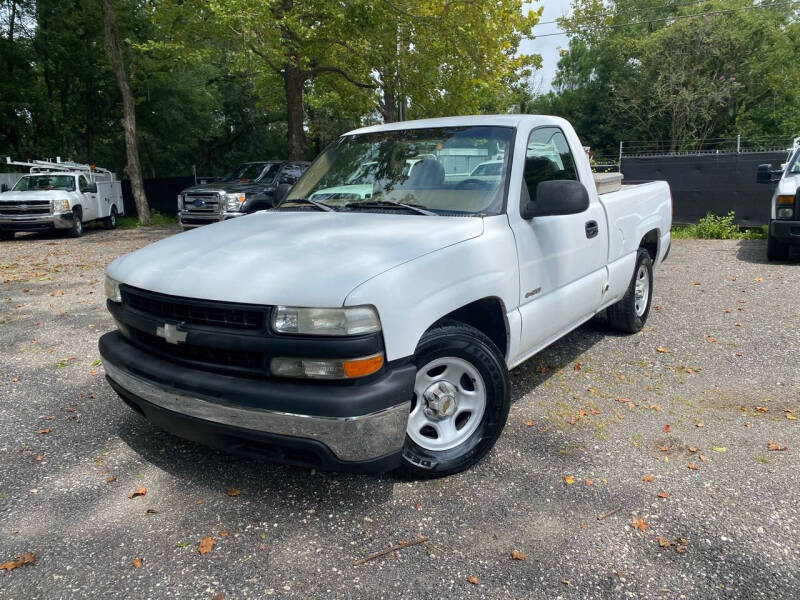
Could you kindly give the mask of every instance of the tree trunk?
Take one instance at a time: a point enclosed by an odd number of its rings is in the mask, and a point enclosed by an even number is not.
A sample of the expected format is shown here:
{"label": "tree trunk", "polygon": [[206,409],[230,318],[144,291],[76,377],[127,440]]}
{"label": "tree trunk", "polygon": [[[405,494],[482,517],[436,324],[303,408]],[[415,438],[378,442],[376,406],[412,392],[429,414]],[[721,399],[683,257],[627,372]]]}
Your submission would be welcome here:
{"label": "tree trunk", "polygon": [[150,225],[150,213],[144,189],[137,142],[134,100],[126,74],[123,54],[114,14],[113,0],[100,0],[102,9],[106,42],[113,70],[119,86],[123,102],[123,113],[122,124],[125,136],[127,159],[126,171],[131,181],[131,186],[140,224],[145,225]]}
{"label": "tree trunk", "polygon": [[16,4],[17,4],[16,0],[12,0],[11,5],[11,11],[9,20],[8,39],[13,41],[14,37],[14,33],[16,16]]}
{"label": "tree trunk", "polygon": [[287,106],[287,128],[288,160],[305,160],[306,141],[303,125],[303,98],[304,76],[296,65],[289,63],[285,66],[283,73]]}
{"label": "tree trunk", "polygon": [[385,75],[381,72],[382,90],[383,99],[380,104],[379,109],[385,123],[392,123],[398,121],[398,116],[397,112],[398,104],[396,96],[390,84],[387,84],[387,80]]}

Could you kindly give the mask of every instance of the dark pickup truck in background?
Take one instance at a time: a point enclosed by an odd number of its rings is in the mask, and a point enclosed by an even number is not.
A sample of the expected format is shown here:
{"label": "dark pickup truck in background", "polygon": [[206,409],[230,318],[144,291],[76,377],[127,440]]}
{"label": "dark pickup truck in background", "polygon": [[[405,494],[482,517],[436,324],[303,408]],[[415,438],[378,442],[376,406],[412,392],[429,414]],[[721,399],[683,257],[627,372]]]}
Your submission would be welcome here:
{"label": "dark pickup truck in background", "polygon": [[310,163],[291,161],[261,161],[244,163],[217,181],[187,188],[178,195],[178,212],[181,225],[184,229],[188,229],[274,207],[284,198],[292,186],[307,168]]}

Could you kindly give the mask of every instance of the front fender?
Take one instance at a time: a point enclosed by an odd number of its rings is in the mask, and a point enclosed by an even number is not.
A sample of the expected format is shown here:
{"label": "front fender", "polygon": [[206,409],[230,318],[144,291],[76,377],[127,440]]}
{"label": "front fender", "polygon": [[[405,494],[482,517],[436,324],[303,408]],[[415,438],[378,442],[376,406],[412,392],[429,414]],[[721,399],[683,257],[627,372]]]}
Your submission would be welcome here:
{"label": "front fender", "polygon": [[387,360],[395,360],[413,355],[420,338],[430,326],[447,314],[472,302],[488,297],[498,297],[508,311],[514,311],[518,307],[519,293],[519,282],[516,246],[506,216],[484,217],[484,234],[427,254],[382,273],[353,289],[345,299],[344,305],[373,305],[377,307],[382,323]]}

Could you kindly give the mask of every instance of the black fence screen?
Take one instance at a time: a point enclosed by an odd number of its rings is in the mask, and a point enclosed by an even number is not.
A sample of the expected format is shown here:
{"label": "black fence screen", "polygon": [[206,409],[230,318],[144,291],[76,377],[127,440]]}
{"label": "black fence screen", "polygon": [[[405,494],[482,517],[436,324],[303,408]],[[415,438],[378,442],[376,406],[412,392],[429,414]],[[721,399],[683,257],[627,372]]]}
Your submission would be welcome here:
{"label": "black fence screen", "polygon": [[736,223],[745,226],[758,226],[768,224],[770,216],[770,200],[775,186],[755,183],[758,164],[771,163],[775,169],[787,159],[787,152],[758,152],[756,153],[691,155],[640,157],[622,157],[622,170],[626,183],[638,181],[667,180],[671,187],[674,211],[673,218],[675,224],[693,224],[709,212],[719,215],[734,211]]}
{"label": "black fence screen", "polygon": [[[180,177],[144,179],[144,186],[149,206],[163,214],[172,215],[177,215],[177,195],[183,190],[193,185],[195,181],[193,176]],[[125,214],[136,217],[137,213],[131,189],[130,180],[122,180],[122,191],[125,210]]]}

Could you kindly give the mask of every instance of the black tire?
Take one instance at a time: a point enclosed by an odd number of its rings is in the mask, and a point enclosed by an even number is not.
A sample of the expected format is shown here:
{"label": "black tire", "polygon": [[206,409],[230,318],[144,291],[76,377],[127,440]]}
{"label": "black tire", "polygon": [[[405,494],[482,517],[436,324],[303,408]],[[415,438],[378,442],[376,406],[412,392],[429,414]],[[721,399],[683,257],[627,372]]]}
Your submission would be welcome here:
{"label": "black tire", "polygon": [[788,259],[790,250],[789,244],[783,243],[780,242],[768,234],[767,245],[767,257],[768,261],[784,261]]}
{"label": "black tire", "polygon": [[68,231],[68,236],[74,238],[81,237],[83,233],[82,212],[78,207],[73,210],[73,225]]}
{"label": "black tire", "polygon": [[[622,299],[608,308],[607,313],[608,321],[611,327],[619,331],[632,334],[640,331],[646,322],[651,308],[653,293],[653,265],[648,251],[641,247],[638,251],[633,275],[627,290]],[[638,275],[643,267],[646,276],[647,290],[647,297],[643,311],[637,309],[636,287]]]}
{"label": "black tire", "polygon": [[108,217],[104,219],[104,228],[111,230],[117,228],[117,210],[115,206],[112,206],[110,213]]}
{"label": "black tire", "polygon": [[[414,441],[407,432],[403,452],[403,458],[400,470],[403,474],[414,478],[425,477],[439,477],[465,470],[479,461],[491,450],[505,426],[510,406],[510,388],[507,369],[501,353],[488,337],[473,327],[454,321],[443,321],[426,332],[418,344],[413,360],[418,369],[440,358],[456,358],[466,362],[480,374],[484,384],[486,400],[483,414],[472,433],[457,446],[439,451],[424,448]],[[419,402],[426,401],[415,394],[412,408]]]}
{"label": "black tire", "polygon": [[12,231],[0,231],[0,241],[9,241],[14,239],[15,235],[16,232]]}

